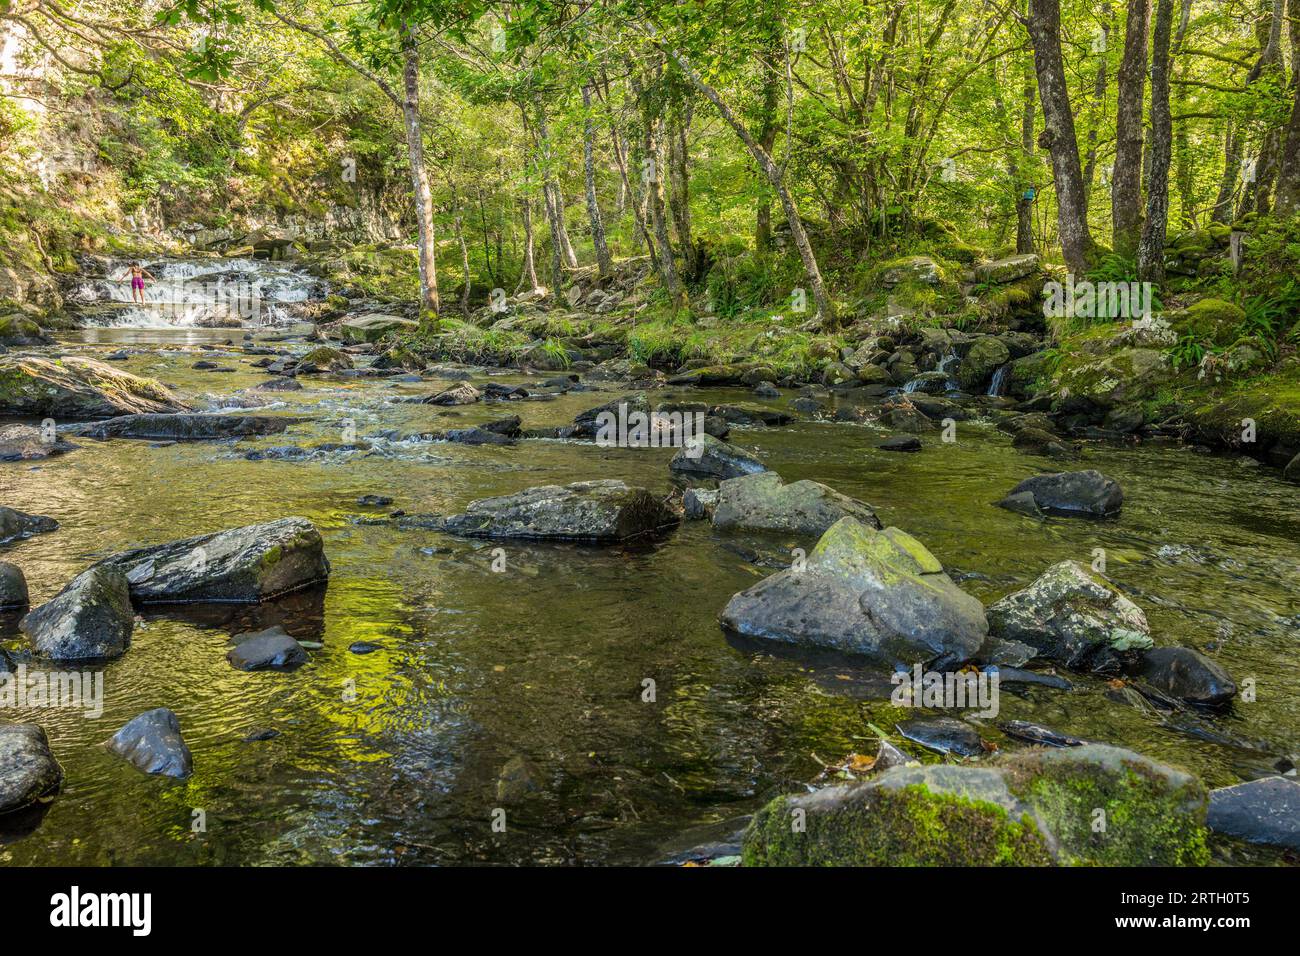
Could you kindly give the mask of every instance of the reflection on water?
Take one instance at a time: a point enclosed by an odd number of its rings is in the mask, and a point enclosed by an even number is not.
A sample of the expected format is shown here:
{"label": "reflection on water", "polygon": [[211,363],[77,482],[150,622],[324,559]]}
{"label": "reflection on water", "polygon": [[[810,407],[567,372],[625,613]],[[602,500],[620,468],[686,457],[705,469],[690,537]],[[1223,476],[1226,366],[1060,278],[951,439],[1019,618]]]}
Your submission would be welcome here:
{"label": "reflection on water", "polygon": [[[150,448],[146,443],[79,441],[79,451],[43,462],[0,466],[3,503],[60,519],[62,530],[5,549],[3,557],[24,567],[36,602],[46,600],[88,563],[115,550],[287,515],[304,515],[320,527],[334,571],[327,589],[258,608],[150,609],[125,657],[105,667],[107,703],[99,720],[50,709],[3,715],[42,723],[66,772],[66,788],[41,819],[15,821],[0,845],[0,861],[30,864],[646,862],[686,830],[731,820],[816,776],[820,759],[873,748],[874,730],[899,720],[879,674],[726,639],[715,620],[730,595],[772,571],[747,561],[806,541],[724,542],[695,522],[647,548],[506,544],[506,571],[492,572],[493,544],[396,529],[357,497],[383,493],[405,512],[448,512],[473,499],[544,483],[619,477],[667,493],[669,449],[626,450],[550,441],[484,448],[378,439],[371,450],[328,450],[302,462],[245,459],[252,448],[337,442],[350,421],[361,439],[467,425],[519,413],[526,428],[558,424],[611,396],[573,393],[556,401],[447,409],[396,402],[442,384],[304,377],[305,391],[275,394],[275,413],[311,418],[272,439]],[[1165,721],[1106,699],[1102,683],[1079,677],[1073,692],[1004,686],[1001,719],[1032,720],[1080,737],[1122,744],[1192,769],[1216,786],[1262,773],[1280,755],[1295,754],[1300,701],[1292,666],[1300,607],[1293,584],[1300,568],[1298,491],[1270,471],[1173,448],[1090,448],[1086,460],[1121,480],[1128,499],[1118,522],[1031,521],[989,505],[1044,461],[1019,455],[989,423],[963,423],[956,445],[930,442],[919,456],[877,452],[872,427],[803,422],[784,428],[734,430],[733,441],[758,452],[788,480],[812,477],[874,504],[884,521],[915,533],[986,603],[1030,581],[1051,563],[1106,549],[1109,575],[1145,608],[1159,641],[1205,649],[1239,678],[1255,678],[1259,701],[1218,717]],[[228,332],[90,331],[68,347],[98,354],[127,345],[160,344],[121,363],[131,371],[161,378],[198,406],[264,380],[243,355],[217,348],[234,374],[195,372],[196,344],[224,342]],[[158,705],[176,710],[195,757],[195,776],[182,784],[143,776],[99,746],[128,719]],[[297,673],[237,673],[223,660],[229,635],[276,624],[325,646]],[[526,757],[531,787],[497,791],[502,766]],[[492,833],[492,811],[507,809],[507,832]],[[656,681],[656,702],[642,702],[644,679]],[[718,400],[751,400],[746,392],[710,392]],[[205,813],[207,833],[192,832],[195,809]],[[360,640],[381,646],[367,655],[348,650]],[[267,729],[279,734],[255,743],[244,738]],[[1014,746],[989,724],[987,738]]]}

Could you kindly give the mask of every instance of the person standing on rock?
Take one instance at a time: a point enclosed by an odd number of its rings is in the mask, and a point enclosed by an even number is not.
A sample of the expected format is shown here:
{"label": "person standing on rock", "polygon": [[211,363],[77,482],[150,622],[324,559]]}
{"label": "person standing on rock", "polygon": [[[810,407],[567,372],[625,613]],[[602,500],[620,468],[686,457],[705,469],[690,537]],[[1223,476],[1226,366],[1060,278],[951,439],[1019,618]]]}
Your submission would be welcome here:
{"label": "person standing on rock", "polygon": [[129,270],[131,285],[132,300],[142,306],[145,304],[145,281],[146,277],[151,281],[159,281],[153,275],[143,268],[142,263],[136,262],[130,265]]}

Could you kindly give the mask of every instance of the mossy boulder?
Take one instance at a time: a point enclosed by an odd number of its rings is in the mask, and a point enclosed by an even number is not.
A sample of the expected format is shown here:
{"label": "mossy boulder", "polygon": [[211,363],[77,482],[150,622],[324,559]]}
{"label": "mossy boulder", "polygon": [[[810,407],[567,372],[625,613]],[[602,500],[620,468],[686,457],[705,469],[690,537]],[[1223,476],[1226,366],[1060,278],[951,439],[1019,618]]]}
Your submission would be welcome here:
{"label": "mossy boulder", "polygon": [[9,347],[23,347],[50,344],[50,340],[37,322],[22,313],[13,313],[0,316],[0,346]]}
{"label": "mossy boulder", "polygon": [[32,356],[0,357],[0,414],[60,418],[105,418],[128,414],[188,411],[188,406],[158,381],[130,374],[98,360],[81,357],[44,358]]}
{"label": "mossy boulder", "polygon": [[298,362],[298,370],[303,372],[310,371],[337,372],[353,368],[353,363],[350,356],[340,350],[327,346],[320,346],[310,351],[301,357]]}
{"label": "mossy boulder", "polygon": [[1228,345],[1238,337],[1238,329],[1246,318],[1245,312],[1235,304],[1215,298],[1204,298],[1180,311],[1169,313],[1165,317],[1179,337],[1191,335],[1199,342],[1216,345]]}
{"label": "mossy boulder", "polygon": [[1130,347],[1099,353],[1088,347],[1096,342],[1072,340],[1062,346],[1062,354],[1051,384],[1060,405],[1064,403],[1074,406],[1084,403],[1104,410],[1117,405],[1125,405],[1149,399],[1173,380],[1175,373],[1166,353],[1159,349]]}
{"label": "mossy boulder", "polygon": [[402,332],[414,331],[418,326],[418,322],[395,315],[379,313],[374,313],[344,319],[339,326],[339,332],[345,342],[354,343],[374,343]]}
{"label": "mossy boulder", "polygon": [[975,265],[975,277],[979,283],[1002,284],[1025,278],[1040,270],[1040,260],[1037,255],[1030,253],[1017,255]]}
{"label": "mossy boulder", "polygon": [[1277,467],[1284,467],[1300,449],[1300,364],[1290,364],[1269,375],[1245,379],[1210,395],[1203,395],[1191,402],[1186,417],[1199,441],[1212,445],[1236,448],[1262,458]]}
{"label": "mossy boulder", "polygon": [[765,471],[724,480],[720,483],[713,518],[714,527],[721,530],[775,532],[809,536],[820,536],[844,516],[851,516],[870,527],[879,528],[880,523],[870,505],[842,494],[818,482],[806,480],[785,484],[776,472]]}
{"label": "mossy boulder", "polygon": [[948,281],[942,268],[932,257],[921,255],[915,255],[892,260],[881,264],[876,271],[877,282],[885,288],[890,289],[907,284],[916,284],[937,287],[943,285]]}
{"label": "mossy boulder", "polygon": [[1086,745],[1056,750],[1029,749],[985,766],[962,765],[896,766],[868,781],[775,799],[756,814],[744,836],[742,855],[746,866],[1033,866],[1058,865],[1171,866],[1204,865],[1208,859],[1205,825],[1207,791],[1196,778],[1125,749],[1103,745]]}
{"label": "mossy boulder", "polygon": [[975,340],[963,358],[958,373],[958,379],[964,390],[971,391],[978,390],[987,386],[996,370],[1010,361],[1011,357],[1009,348],[1000,340],[993,336],[981,336]]}

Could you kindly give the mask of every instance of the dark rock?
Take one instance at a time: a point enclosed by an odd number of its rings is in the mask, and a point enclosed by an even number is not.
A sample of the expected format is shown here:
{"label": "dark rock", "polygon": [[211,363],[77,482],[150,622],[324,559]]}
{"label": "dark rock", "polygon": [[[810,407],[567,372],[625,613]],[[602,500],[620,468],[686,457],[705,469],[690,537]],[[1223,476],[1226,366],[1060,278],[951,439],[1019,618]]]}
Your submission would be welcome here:
{"label": "dark rock", "polygon": [[354,654],[361,655],[366,655],[384,649],[383,645],[366,641],[357,641],[349,646],[349,651]]}
{"label": "dark rock", "polygon": [[1142,655],[1139,671],[1141,677],[1158,689],[1190,703],[1205,706],[1219,706],[1229,703],[1237,694],[1237,685],[1222,667],[1191,648],[1181,647],[1162,647],[1147,650]]}
{"label": "dark rock", "polygon": [[28,613],[20,622],[20,627],[38,655],[47,659],[63,661],[112,659],[121,656],[130,646],[134,618],[127,579],[120,569],[99,564],[91,567],[76,577],[52,600]]}
{"label": "dark rock", "polygon": [[944,754],[951,753],[960,756],[975,756],[985,752],[979,733],[970,725],[958,719],[949,717],[912,718],[898,723],[895,727],[901,736],[928,749]]}
{"label": "dark rock", "polygon": [[276,738],[281,735],[281,730],[269,729],[258,729],[251,732],[241,740],[246,743],[262,742]]}
{"label": "dark rock", "polygon": [[1026,427],[1016,432],[1012,444],[1015,449],[1024,453],[1062,458],[1072,457],[1076,454],[1075,449],[1067,445],[1054,435],[1048,432],[1036,428]]}
{"label": "dark rock", "polygon": [[753,394],[757,397],[767,399],[776,399],[780,397],[780,390],[772,383],[764,381],[757,384],[753,390]]}
{"label": "dark rock", "polygon": [[0,609],[9,609],[25,607],[29,604],[29,593],[25,577],[21,569],[17,566],[7,562],[0,561]]}
{"label": "dark rock", "polygon": [[536,487],[511,495],[478,500],[471,503],[463,514],[444,519],[442,529],[449,533],[472,537],[601,541],[617,541],[655,533],[676,524],[678,519],[664,503],[643,488],[631,487],[619,480],[599,480],[559,486],[555,485]]}
{"label": "dark rock", "polygon": [[1010,498],[1024,492],[1031,493],[1039,510],[1047,513],[1066,516],[1109,517],[1119,514],[1123,501],[1123,494],[1118,482],[1094,470],[1037,475],[1020,482],[1000,505],[1005,507]]}
{"label": "dark rock", "polygon": [[189,777],[194,769],[191,753],[182,736],[179,721],[175,713],[165,708],[158,708],[141,714],[126,724],[108,743],[109,749],[124,758],[142,772],[179,778]]}
{"label": "dark rock", "polygon": [[721,479],[733,478],[766,470],[766,465],[756,457],[732,445],[707,435],[695,437],[689,445],[680,449],[671,460],[669,468],[675,472],[694,475],[705,475]]}
{"label": "dark rock", "polygon": [[303,518],[291,517],[124,552],[100,562],[124,570],[135,603],[242,602],[255,603],[326,581],[330,572],[320,536],[313,523]]}
{"label": "dark rock", "polygon": [[515,439],[507,435],[477,427],[454,429],[445,432],[445,439],[451,442],[476,446],[483,445],[514,445]]}
{"label": "dark rock", "polygon": [[59,522],[46,516],[27,514],[5,506],[0,506],[0,543],[6,543],[14,540],[27,538],[36,534],[50,532],[59,529]]}
{"label": "dark rock", "polygon": [[204,414],[140,414],[120,417],[89,425],[75,426],[73,433],[96,439],[124,438],[139,439],[161,439],[183,441],[216,440],[283,433],[291,425],[296,424],[303,419],[289,417]]}
{"label": "dark rock", "polygon": [[919,452],[923,448],[920,440],[913,436],[894,436],[877,445],[880,450],[892,452]]}
{"label": "dark rock", "polygon": [[34,426],[18,424],[0,426],[0,462],[15,461],[36,461],[62,454],[75,450],[78,446],[47,433]]}
{"label": "dark rock", "polygon": [[421,401],[425,404],[444,406],[451,406],[472,404],[482,400],[482,393],[472,385],[467,382],[462,382],[449,387],[434,395]]}
{"label": "dark rock", "polygon": [[524,756],[515,756],[506,762],[499,774],[497,784],[497,800],[503,804],[516,803],[528,795],[541,789],[540,775],[536,767]]}
{"label": "dark rock", "polygon": [[260,632],[237,635],[230,640],[237,645],[226,654],[227,661],[235,668],[242,671],[275,670],[284,671],[296,669],[308,661],[308,654],[301,644],[277,626]]}
{"label": "dark rock", "polygon": [[1032,492],[1025,491],[1012,494],[997,503],[998,506],[1010,511],[1029,517],[1038,518],[1044,517],[1043,513],[1039,508],[1036,500]]}
{"label": "dark rock", "polygon": [[1056,747],[1072,747],[1085,745],[1086,741],[1060,733],[1043,726],[1024,721],[1013,720],[1003,722],[998,725],[1002,731],[1013,738],[1041,746]]}
{"label": "dark rock", "polygon": [[684,516],[691,520],[712,519],[717,504],[719,491],[697,488],[690,488],[685,491],[683,498]]}
{"label": "dark rock", "polygon": [[1300,783],[1279,776],[1272,776],[1233,786],[1212,790],[1209,795],[1208,825],[1215,832],[1256,844],[1276,846],[1300,852]]}
{"label": "dark rock", "polygon": [[295,391],[302,390],[303,386],[294,378],[279,377],[275,377],[251,387],[250,391]]}
{"label": "dark rock", "polygon": [[359,497],[356,503],[360,506],[369,507],[383,507],[393,504],[392,497],[370,494]]}
{"label": "dark rock", "polygon": [[896,430],[911,433],[920,433],[932,431],[936,426],[920,410],[909,404],[905,406],[896,406],[887,409],[881,417],[881,422]]}
{"label": "dark rock", "polygon": [[52,798],[62,785],[63,771],[51,752],[46,732],[36,724],[0,723],[0,814],[18,810]]}

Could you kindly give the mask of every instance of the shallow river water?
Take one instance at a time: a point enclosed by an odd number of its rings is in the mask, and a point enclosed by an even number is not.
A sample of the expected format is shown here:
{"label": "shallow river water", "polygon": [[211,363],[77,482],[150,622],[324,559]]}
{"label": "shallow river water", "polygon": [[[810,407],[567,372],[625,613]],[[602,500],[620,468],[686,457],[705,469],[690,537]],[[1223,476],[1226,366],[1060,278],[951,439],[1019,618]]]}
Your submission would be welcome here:
{"label": "shallow river water", "polygon": [[[561,424],[613,394],[576,392],[551,402],[519,402],[451,409],[395,402],[445,385],[307,375],[267,413],[310,416],[283,435],[228,444],[75,440],[79,450],[38,463],[0,464],[0,503],[59,519],[62,529],[0,549],[27,572],[34,604],[47,600],[87,564],[118,550],[289,515],[306,516],[320,528],[333,569],[327,589],[259,607],[164,609],[147,613],[126,656],[106,666],[104,714],[94,719],[64,708],[2,715],[43,724],[66,774],[64,789],[34,831],[0,837],[0,862],[26,864],[247,864],[648,863],[668,850],[722,834],[772,796],[807,785],[827,763],[854,751],[874,754],[876,732],[909,715],[892,707],[881,674],[732,641],[715,621],[730,595],[761,579],[796,542],[718,538],[706,523],[688,522],[653,546],[602,547],[466,541],[378,522],[389,510],[358,506],[361,494],[388,494],[403,511],[452,513],[473,499],[549,483],[616,477],[667,494],[671,449],[618,449],[555,441],[525,441],[508,448],[380,441],[373,452],[325,452],[307,461],[245,460],[252,448],[342,441],[350,421],[360,439],[390,428],[406,433],[522,415],[525,428]],[[1205,650],[1240,682],[1253,678],[1258,700],[1217,716],[1160,717],[1108,699],[1105,681],[1073,676],[1074,690],[1003,688],[999,718],[1031,720],[1084,738],[1120,744],[1193,770],[1214,787],[1261,775],[1300,749],[1300,688],[1295,665],[1300,624],[1300,490],[1273,471],[1176,447],[1090,446],[1083,460],[1120,480],[1127,498],[1118,521],[1030,520],[990,504],[1050,461],[1018,454],[990,422],[960,422],[955,444],[929,439],[920,455],[889,454],[873,447],[886,434],[872,426],[801,421],[783,428],[734,429],[730,441],[758,453],[787,480],[813,478],[874,505],[884,523],[902,527],[926,544],[968,590],[989,604],[1067,557],[1088,563],[1104,548],[1109,576],[1147,611],[1157,641]],[[163,380],[197,405],[265,380],[246,355],[198,352],[228,331],[103,329],[78,334],[62,348],[99,356],[123,347],[148,349],[120,365]],[[196,764],[188,782],[146,777],[100,745],[130,717],[160,705],[177,712]],[[324,646],[296,673],[239,673],[224,661],[229,635],[275,623]],[[533,765],[534,787],[506,802],[497,792],[501,768],[517,756]],[[654,397],[752,401],[747,391],[666,389]],[[1218,844],[1219,862],[1273,859],[1263,854]],[[213,355],[236,372],[198,372],[189,366]],[[984,737],[1004,747],[1019,746],[985,721]],[[383,645],[364,657],[348,650],[359,639]],[[493,810],[506,807],[506,832],[492,832]],[[280,730],[272,740],[243,742],[252,730]],[[644,679],[655,681],[656,701],[642,701]],[[194,833],[195,810],[203,811],[207,832]]]}

